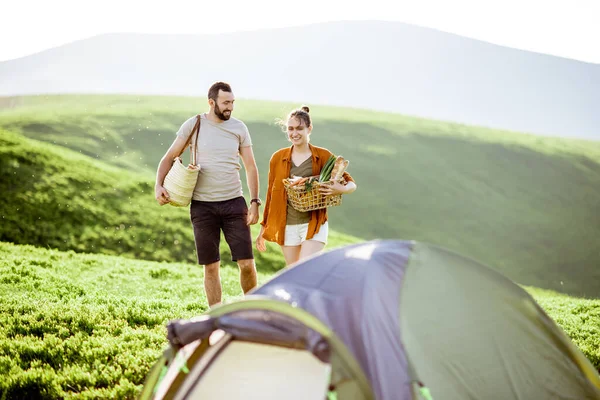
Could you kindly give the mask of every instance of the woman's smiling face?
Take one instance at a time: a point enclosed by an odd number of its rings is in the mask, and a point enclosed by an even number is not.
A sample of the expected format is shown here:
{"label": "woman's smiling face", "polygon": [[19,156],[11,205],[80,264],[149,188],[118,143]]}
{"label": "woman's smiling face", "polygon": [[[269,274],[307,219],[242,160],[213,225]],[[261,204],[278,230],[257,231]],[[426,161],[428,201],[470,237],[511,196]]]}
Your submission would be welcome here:
{"label": "woman's smiling face", "polygon": [[287,129],[288,139],[295,145],[300,145],[307,144],[309,140],[308,137],[312,129],[311,127],[307,127],[302,119],[295,117],[291,117],[287,122]]}

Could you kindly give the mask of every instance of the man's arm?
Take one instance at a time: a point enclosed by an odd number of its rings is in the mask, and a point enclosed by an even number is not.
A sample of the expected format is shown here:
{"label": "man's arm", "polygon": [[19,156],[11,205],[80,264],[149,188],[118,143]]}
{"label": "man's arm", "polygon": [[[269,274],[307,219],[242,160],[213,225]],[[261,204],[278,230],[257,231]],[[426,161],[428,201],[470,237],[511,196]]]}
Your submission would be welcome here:
{"label": "man's arm", "polygon": [[169,197],[167,192],[163,186],[164,180],[172,165],[174,158],[178,157],[183,151],[186,145],[187,139],[179,136],[176,138],[160,161],[157,170],[155,186],[155,197],[159,204],[162,205],[169,203]]}
{"label": "man's arm", "polygon": [[[253,152],[252,146],[245,146],[240,148],[239,152],[246,172],[247,183],[250,194],[250,198],[254,199],[259,197],[259,176]],[[251,204],[248,217],[248,224],[256,224],[258,220],[258,204],[254,202]]]}

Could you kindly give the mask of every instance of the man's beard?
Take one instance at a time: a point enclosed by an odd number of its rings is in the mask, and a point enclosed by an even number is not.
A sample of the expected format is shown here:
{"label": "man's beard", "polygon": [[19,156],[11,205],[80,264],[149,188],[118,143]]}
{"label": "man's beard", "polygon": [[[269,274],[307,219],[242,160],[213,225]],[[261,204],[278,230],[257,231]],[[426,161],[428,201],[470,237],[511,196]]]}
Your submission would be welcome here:
{"label": "man's beard", "polygon": [[215,104],[215,115],[220,119],[224,121],[225,121],[229,120],[231,116],[231,112],[230,111],[228,115],[226,115],[222,112],[217,104]]}

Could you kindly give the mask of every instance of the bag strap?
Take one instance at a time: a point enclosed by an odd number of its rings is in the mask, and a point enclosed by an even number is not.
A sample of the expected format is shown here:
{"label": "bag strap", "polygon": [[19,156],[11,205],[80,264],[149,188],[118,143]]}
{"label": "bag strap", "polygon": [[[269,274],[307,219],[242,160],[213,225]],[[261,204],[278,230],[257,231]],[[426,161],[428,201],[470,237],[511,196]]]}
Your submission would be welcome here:
{"label": "bag strap", "polygon": [[193,149],[191,144],[190,142],[191,164],[195,166],[197,165],[196,154],[197,156],[197,150],[199,135],[201,124],[201,115],[198,115],[197,118],[196,124],[194,128],[196,129],[196,132]]}
{"label": "bag strap", "polygon": [[[201,122],[201,116],[199,113],[196,118],[196,122],[179,156],[183,153],[188,145],[190,146],[190,164],[196,166],[196,155],[198,138],[200,130]],[[193,149],[192,146],[192,138],[194,135],[194,131],[196,134],[196,138],[193,142]]]}

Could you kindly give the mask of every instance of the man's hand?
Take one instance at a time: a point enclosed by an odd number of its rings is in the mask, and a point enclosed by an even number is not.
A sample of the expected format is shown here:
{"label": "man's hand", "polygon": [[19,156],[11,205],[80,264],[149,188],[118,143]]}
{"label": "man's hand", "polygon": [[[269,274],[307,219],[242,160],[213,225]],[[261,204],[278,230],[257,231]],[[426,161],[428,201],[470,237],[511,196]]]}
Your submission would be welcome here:
{"label": "man's hand", "polygon": [[166,189],[161,185],[156,185],[155,188],[155,197],[158,202],[161,206],[169,203],[170,200],[169,195]]}
{"label": "man's hand", "polygon": [[248,212],[247,221],[247,225],[253,225],[257,223],[258,221],[259,215],[258,204],[254,202],[253,202],[250,207]]}

